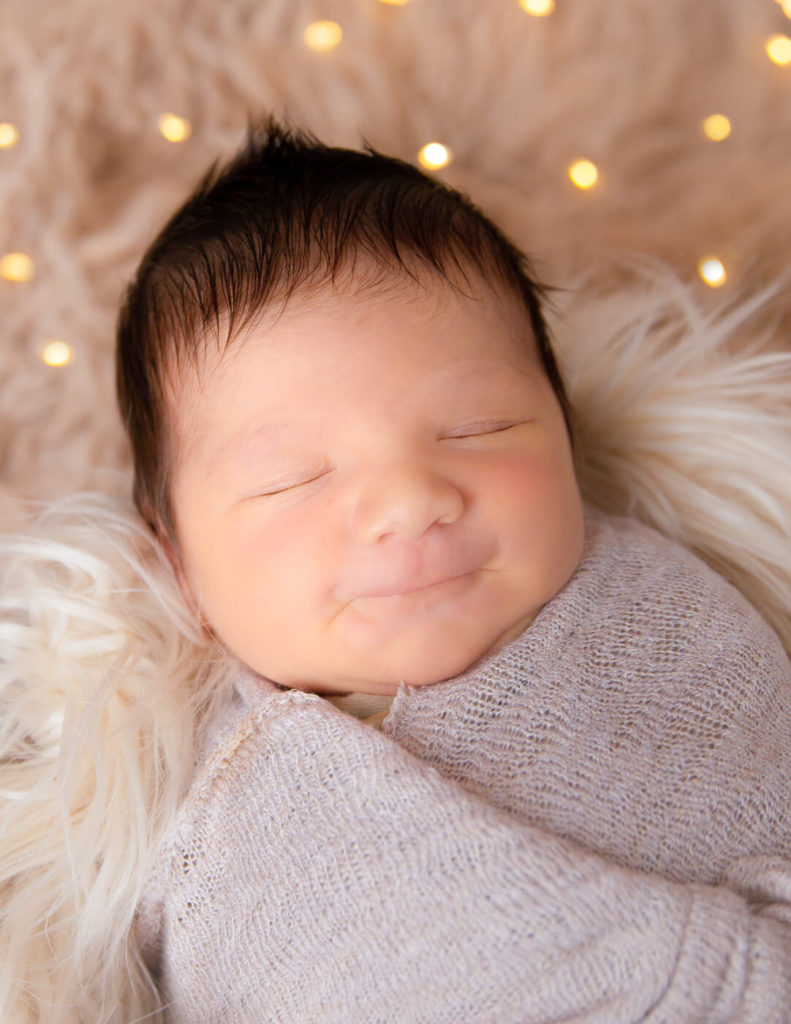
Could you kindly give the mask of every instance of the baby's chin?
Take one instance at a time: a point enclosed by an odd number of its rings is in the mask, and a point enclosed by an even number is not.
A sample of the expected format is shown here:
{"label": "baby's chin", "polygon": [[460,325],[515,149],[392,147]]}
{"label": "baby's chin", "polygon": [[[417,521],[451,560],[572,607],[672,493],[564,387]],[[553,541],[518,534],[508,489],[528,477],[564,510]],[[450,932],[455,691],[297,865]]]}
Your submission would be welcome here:
{"label": "baby's chin", "polygon": [[444,645],[439,649],[420,649],[401,652],[389,659],[372,658],[367,672],[359,674],[339,675],[333,678],[318,680],[300,680],[285,684],[293,688],[329,696],[359,693],[394,696],[402,684],[412,687],[428,687],[457,677],[491,656],[521,635],[534,619],[536,613],[530,613],[512,624],[494,637],[480,640],[475,644]]}

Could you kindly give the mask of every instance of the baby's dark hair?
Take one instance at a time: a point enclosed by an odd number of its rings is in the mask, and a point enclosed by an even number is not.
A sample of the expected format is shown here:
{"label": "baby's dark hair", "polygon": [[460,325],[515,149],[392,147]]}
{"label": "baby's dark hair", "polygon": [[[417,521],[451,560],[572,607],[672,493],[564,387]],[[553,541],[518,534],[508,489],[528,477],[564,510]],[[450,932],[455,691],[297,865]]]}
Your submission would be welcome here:
{"label": "baby's dark hair", "polygon": [[134,465],[134,500],[139,511],[158,534],[165,534],[178,547],[171,498],[172,447],[168,435],[166,375],[185,361],[196,364],[209,335],[222,349],[269,310],[282,308],[294,294],[354,281],[358,274],[382,280],[399,272],[419,280],[421,272],[437,274],[459,288],[471,272],[490,284],[506,285],[524,305],[544,368],[558,398],[570,431],[570,410],[542,311],[545,290],[535,279],[526,257],[463,195],[403,161],[381,155],[369,146],[360,151],[326,146],[312,136],[271,119],[249,130],[245,146],[225,166],[214,166],[149,247],[126,294],[118,322],[116,376],[119,409],[131,442]]}

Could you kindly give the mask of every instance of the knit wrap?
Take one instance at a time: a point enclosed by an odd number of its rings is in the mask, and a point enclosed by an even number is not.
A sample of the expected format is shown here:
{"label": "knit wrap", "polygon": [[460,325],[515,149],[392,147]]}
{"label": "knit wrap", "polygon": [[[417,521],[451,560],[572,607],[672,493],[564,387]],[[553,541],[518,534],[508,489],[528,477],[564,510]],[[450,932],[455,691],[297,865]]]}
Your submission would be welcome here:
{"label": "knit wrap", "polygon": [[736,592],[692,556],[635,523],[590,515],[581,568],[520,638],[453,681],[424,688],[401,687],[381,734],[317,696],[286,690],[240,672],[236,705],[218,729],[161,855],[137,921],[143,947],[178,1024],[376,1024],[542,1024],[562,1020],[591,1024],[786,1024],[791,1021],[791,876],[787,776],[791,774],[791,672],[778,640]]}

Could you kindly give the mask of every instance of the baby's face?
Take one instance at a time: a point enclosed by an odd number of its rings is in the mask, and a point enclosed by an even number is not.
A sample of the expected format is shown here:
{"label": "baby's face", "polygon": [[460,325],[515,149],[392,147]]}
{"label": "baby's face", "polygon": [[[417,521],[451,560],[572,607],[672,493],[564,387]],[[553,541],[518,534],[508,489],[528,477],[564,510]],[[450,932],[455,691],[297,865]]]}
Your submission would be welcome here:
{"label": "baby's face", "polygon": [[255,328],[220,358],[209,356],[202,373],[179,382],[173,416],[177,453],[173,497],[185,588],[215,634],[238,658],[263,675],[283,685],[321,692],[395,693],[401,681],[420,686],[447,679],[518,635],[575,571],[582,550],[582,511],[563,414],[537,355],[524,313],[511,296],[497,296],[481,284],[478,298],[465,298],[445,285],[404,285],[400,290],[359,296],[326,295],[291,304],[281,319]]}

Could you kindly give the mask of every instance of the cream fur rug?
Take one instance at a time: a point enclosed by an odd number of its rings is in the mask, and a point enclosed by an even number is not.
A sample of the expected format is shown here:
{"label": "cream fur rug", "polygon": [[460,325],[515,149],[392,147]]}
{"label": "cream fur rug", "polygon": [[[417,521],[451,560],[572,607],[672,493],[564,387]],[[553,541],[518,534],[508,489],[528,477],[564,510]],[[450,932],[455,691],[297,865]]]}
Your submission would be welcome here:
{"label": "cream fur rug", "polygon": [[[777,68],[765,55],[764,39],[791,26],[775,0],[559,0],[548,18],[531,17],[513,0],[420,0],[394,7],[371,0],[59,0],[3,0],[0,9],[0,122],[18,126],[18,144],[0,151],[0,254],[22,251],[35,261],[29,282],[0,281],[0,524],[4,532],[26,520],[26,499],[48,500],[90,487],[112,498],[67,500],[21,538],[0,539],[0,702],[16,711],[0,718],[0,795],[4,841],[0,853],[0,1017],[21,1022],[61,1019],[45,1004],[79,990],[84,1021],[129,1020],[151,1008],[143,979],[136,994],[124,987],[135,954],[124,943],[151,851],[189,774],[192,745],[184,708],[203,706],[220,682],[153,550],[128,513],[128,458],[113,399],[113,331],[117,300],[146,243],[212,160],[237,146],[249,114],[284,111],[329,142],[356,146],[362,136],[383,151],[412,160],[423,143],[441,140],[456,156],[442,177],[468,193],[533,256],[544,279],[559,287],[552,322],[580,424],[580,472],[586,494],[610,510],[631,511],[695,549],[738,584],[791,645],[791,307],[788,258],[791,65]],[[302,30],[319,17],[340,22],[344,40],[327,54],[306,50]],[[589,193],[574,189],[565,169],[581,155],[597,162],[601,178]],[[726,285],[712,291],[696,276],[698,259],[717,253],[729,271]],[[190,119],[191,138],[175,145],[158,134],[157,118],[166,111]],[[717,144],[702,137],[699,122],[713,112],[730,116],[733,134]],[[73,362],[57,369],[42,364],[40,350],[53,337],[71,345]]]}

